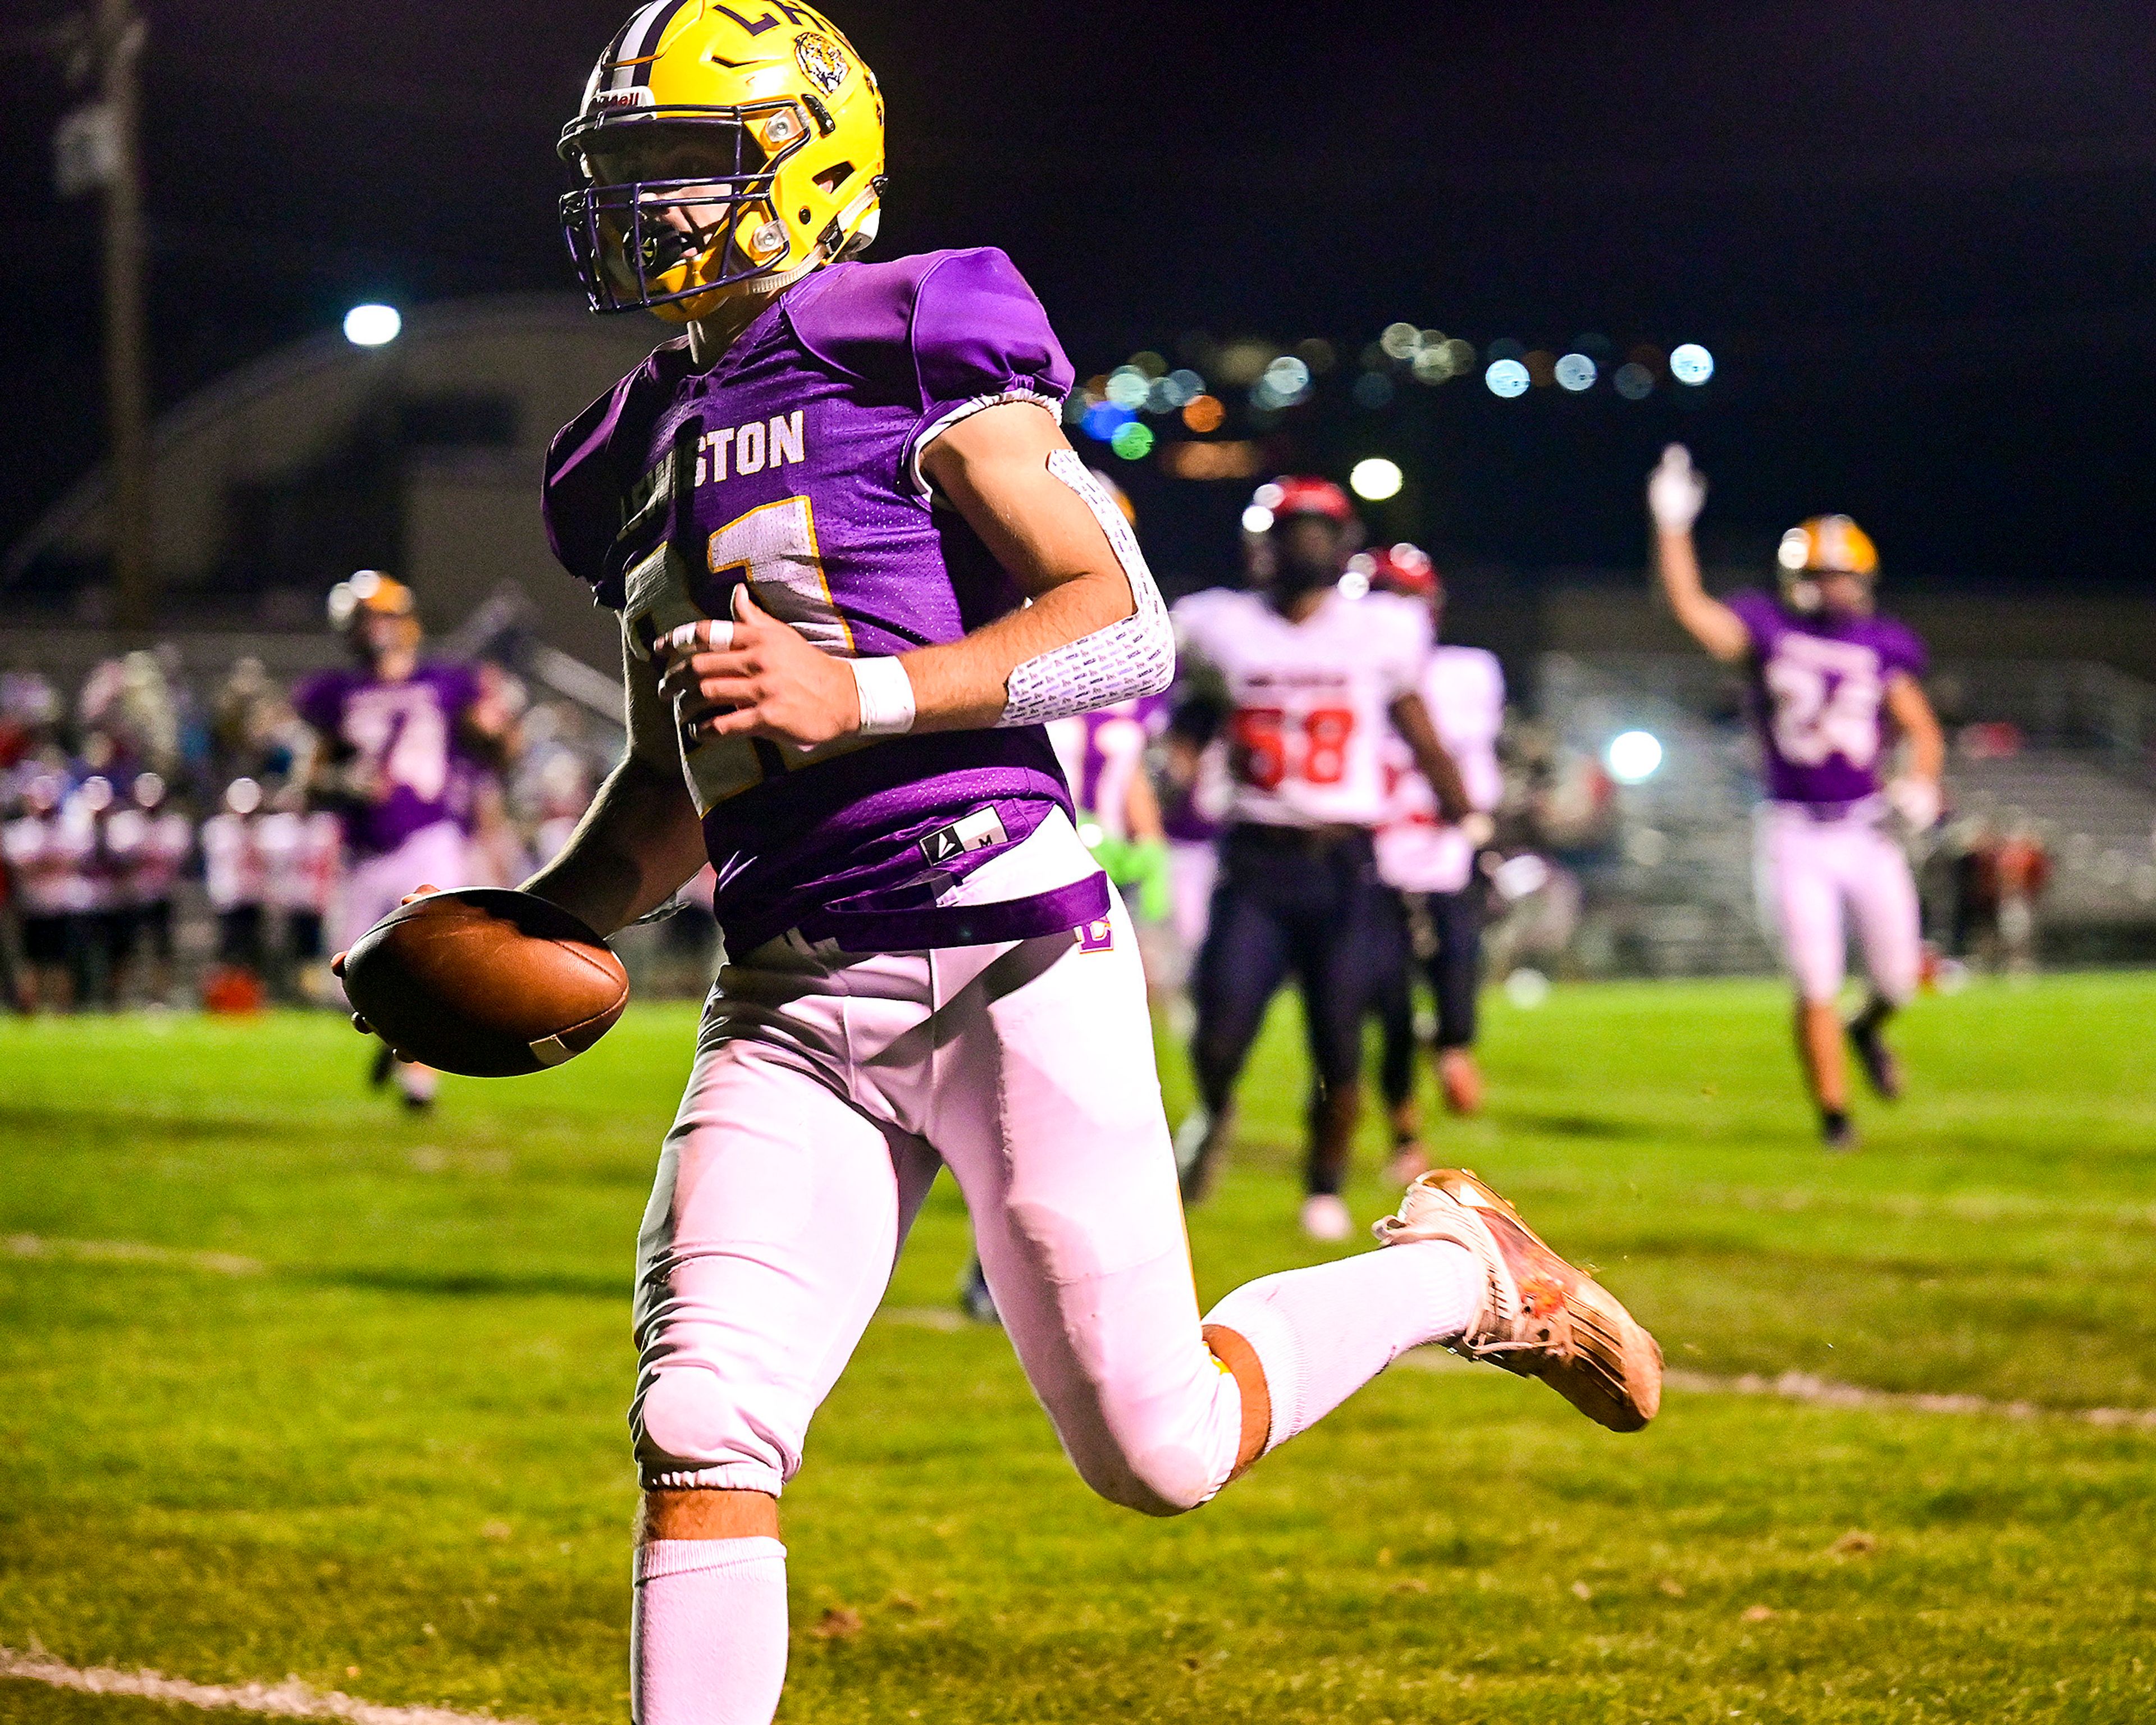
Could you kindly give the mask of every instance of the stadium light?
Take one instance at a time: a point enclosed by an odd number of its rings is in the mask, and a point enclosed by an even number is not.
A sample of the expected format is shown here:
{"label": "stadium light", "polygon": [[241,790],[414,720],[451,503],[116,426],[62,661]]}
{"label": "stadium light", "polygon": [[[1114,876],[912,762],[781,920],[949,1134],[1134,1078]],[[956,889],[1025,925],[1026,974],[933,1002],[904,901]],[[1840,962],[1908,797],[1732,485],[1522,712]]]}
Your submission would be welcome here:
{"label": "stadium light", "polygon": [[1526,365],[1518,358],[1504,357],[1495,360],[1488,367],[1485,374],[1486,385],[1493,393],[1506,398],[1513,398],[1525,393],[1531,385],[1531,375]]}
{"label": "stadium light", "polygon": [[1612,777],[1620,784],[1633,785],[1645,782],[1659,769],[1664,757],[1664,747],[1654,735],[1640,729],[1624,732],[1611,740],[1605,752],[1605,762]]}
{"label": "stadium light", "polygon": [[1368,501],[1384,501],[1398,495],[1404,484],[1404,472],[1395,462],[1383,457],[1369,457],[1355,463],[1349,477],[1350,488],[1358,497]]}
{"label": "stadium light", "polygon": [[353,345],[367,347],[382,347],[395,340],[401,332],[402,319],[398,309],[385,304],[369,302],[353,306],[344,317],[342,327],[345,336]]}
{"label": "stadium light", "polygon": [[1681,383],[1697,388],[1707,382],[1713,373],[1715,364],[1712,353],[1702,345],[1686,342],[1674,348],[1669,357],[1669,368],[1671,375]]}

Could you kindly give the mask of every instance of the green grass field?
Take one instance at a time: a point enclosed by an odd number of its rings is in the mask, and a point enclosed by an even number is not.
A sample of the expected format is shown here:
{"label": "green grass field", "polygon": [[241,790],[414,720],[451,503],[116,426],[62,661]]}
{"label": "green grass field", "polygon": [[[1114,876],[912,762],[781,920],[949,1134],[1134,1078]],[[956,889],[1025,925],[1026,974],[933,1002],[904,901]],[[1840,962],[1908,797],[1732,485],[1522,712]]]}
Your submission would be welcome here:
{"label": "green grass field", "polygon": [[[998,1332],[929,1327],[915,1314],[947,1308],[966,1245],[961,1209],[942,1184],[786,1502],[796,1633],[785,1719],[797,1722],[1414,1721],[2128,1721],[2156,1719],[2156,1431],[2066,1418],[2073,1409],[2156,1407],[2156,978],[2090,975],[1923,1002],[1902,1035],[1917,1093],[1897,1110],[1866,1109],[1861,1154],[1824,1158],[1797,1101],[1779,990],[1752,983],[1562,988],[1532,1014],[1492,999],[1486,1047],[1491,1110],[1435,1141],[1507,1192],[1562,1250],[1594,1261],[1696,1382],[1640,1436],[1601,1433],[1542,1389],[1486,1370],[1398,1368],[1200,1513],[1157,1524],[1095,1502],[1070,1476]],[[690,1010],[649,1008],[571,1068],[530,1081],[448,1083],[436,1117],[409,1122],[358,1088],[364,1046],[333,1019],[0,1024],[0,1647],[217,1683],[297,1677],[362,1698],[581,1722],[625,1717],[629,1255],[652,1161],[690,1057]],[[1254,1068],[1240,1160],[1192,1230],[1204,1295],[1312,1255],[1294,1229],[1291,1163],[1301,1068],[1284,1013]],[[1703,1379],[1794,1370],[1890,1391],[1967,1394],[2060,1410],[2024,1419],[1825,1405],[1720,1392]],[[0,1719],[106,1724],[203,1715],[0,1681]],[[1391,1206],[1368,1178],[1350,1195],[1360,1217]]]}

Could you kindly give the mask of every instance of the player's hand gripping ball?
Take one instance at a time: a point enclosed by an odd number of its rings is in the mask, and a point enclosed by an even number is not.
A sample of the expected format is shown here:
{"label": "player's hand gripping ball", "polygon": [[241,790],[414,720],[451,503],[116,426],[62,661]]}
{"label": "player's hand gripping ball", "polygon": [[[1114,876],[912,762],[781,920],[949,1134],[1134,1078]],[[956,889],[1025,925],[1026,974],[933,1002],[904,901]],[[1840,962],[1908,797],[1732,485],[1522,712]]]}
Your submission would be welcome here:
{"label": "player's hand gripping ball", "polygon": [[335,964],[361,1028],[378,1034],[402,1057],[471,1077],[516,1076],[558,1065],[594,1044],[619,1019],[629,997],[628,977],[619,958],[580,918],[534,896],[506,889],[470,888],[415,894],[359,939]]}

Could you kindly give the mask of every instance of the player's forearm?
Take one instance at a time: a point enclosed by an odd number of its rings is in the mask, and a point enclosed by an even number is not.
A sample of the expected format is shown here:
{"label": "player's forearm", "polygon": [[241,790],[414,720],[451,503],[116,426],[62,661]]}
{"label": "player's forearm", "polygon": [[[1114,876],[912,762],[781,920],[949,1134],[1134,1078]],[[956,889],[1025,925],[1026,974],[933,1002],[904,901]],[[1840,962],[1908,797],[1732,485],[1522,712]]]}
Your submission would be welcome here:
{"label": "player's forearm", "polygon": [[1012,674],[1018,667],[1132,616],[1135,608],[1127,582],[1120,570],[1086,572],[1052,588],[1024,608],[991,622],[956,641],[902,655],[899,660],[914,691],[916,732],[993,727],[1005,712]]}
{"label": "player's forearm", "polygon": [[1425,705],[1417,695],[1408,695],[1394,703],[1390,713],[1395,726],[1412,751],[1438,802],[1440,813],[1447,822],[1459,823],[1475,811],[1456,762],[1437,736]]}
{"label": "player's forearm", "polygon": [[1748,632],[1736,614],[1706,592],[1693,536],[1689,528],[1656,527],[1656,565],[1661,588],[1679,624],[1715,658],[1732,661],[1743,656],[1748,645]]}
{"label": "player's forearm", "polygon": [[668,901],[706,861],[701,828],[679,771],[665,771],[632,752],[610,774],[561,855],[525,883],[525,890],[575,914],[603,935],[612,933]]}
{"label": "player's forearm", "polygon": [[1909,744],[1909,771],[1917,777],[1936,783],[1943,778],[1945,752],[1943,733],[1921,685],[1907,675],[1897,675],[1889,684],[1887,693],[1887,709]]}

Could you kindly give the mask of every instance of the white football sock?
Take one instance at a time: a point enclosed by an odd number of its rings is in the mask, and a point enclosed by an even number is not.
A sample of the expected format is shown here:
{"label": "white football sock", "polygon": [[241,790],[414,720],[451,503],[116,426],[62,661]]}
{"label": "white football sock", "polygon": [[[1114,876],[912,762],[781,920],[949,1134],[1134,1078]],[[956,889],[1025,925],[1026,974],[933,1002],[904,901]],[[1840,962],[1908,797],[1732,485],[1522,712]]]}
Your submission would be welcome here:
{"label": "white football sock", "polygon": [[783,1686],[788,1651],[785,1548],[776,1538],[752,1537],[715,1540],[651,1541],[636,1551],[632,1625],[632,1715],[636,1725],[771,1725]]}
{"label": "white football sock", "polygon": [[1486,1286],[1483,1268],[1465,1248],[1448,1241],[1423,1240],[1378,1249],[1343,1260],[1263,1277],[1229,1292],[1204,1321],[1235,1331],[1250,1344],[1265,1373],[1272,1410],[1268,1451],[1312,1425],[1409,1348],[1461,1335],[1475,1317]]}
{"label": "white football sock", "polygon": [[439,1074],[435,1069],[417,1062],[398,1061],[394,1066],[401,1093],[416,1101],[431,1101],[434,1096],[439,1085]]}

